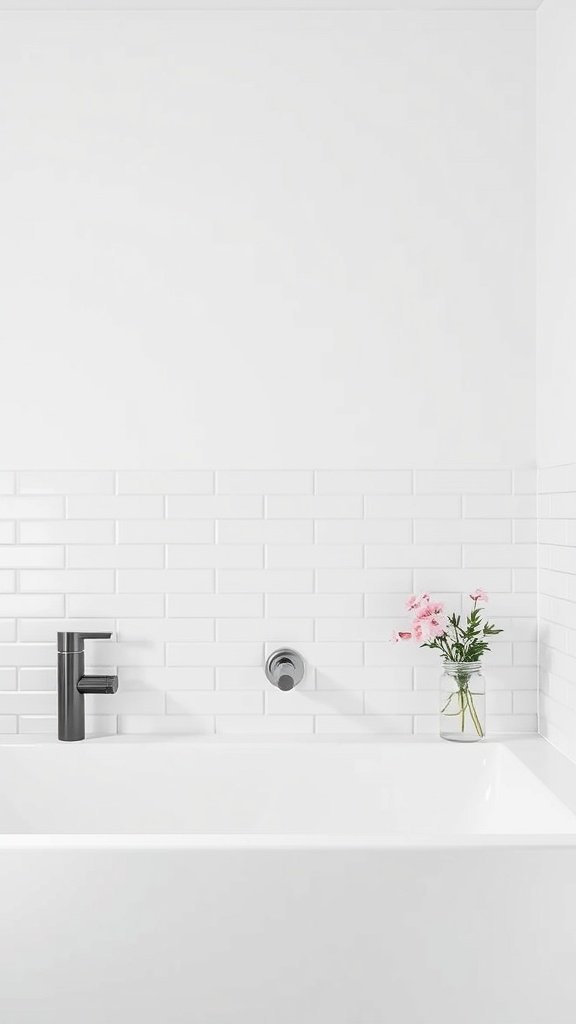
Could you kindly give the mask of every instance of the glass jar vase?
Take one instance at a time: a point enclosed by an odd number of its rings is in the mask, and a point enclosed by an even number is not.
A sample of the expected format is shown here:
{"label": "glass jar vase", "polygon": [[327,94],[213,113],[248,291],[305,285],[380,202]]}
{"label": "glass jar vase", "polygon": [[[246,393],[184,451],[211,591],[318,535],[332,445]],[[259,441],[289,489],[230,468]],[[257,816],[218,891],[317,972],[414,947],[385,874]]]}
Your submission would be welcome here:
{"label": "glass jar vase", "polygon": [[457,662],[445,661],[440,682],[440,734],[442,738],[453,741],[468,742],[480,741],[485,735],[485,683],[481,662]]}

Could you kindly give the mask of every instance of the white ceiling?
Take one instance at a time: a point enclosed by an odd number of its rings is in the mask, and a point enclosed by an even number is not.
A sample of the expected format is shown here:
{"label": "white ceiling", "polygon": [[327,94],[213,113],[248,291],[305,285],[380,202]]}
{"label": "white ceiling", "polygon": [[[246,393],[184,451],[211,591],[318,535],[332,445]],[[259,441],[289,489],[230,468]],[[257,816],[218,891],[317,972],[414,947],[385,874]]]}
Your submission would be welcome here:
{"label": "white ceiling", "polygon": [[544,0],[0,0],[0,10],[22,11],[35,10],[202,10],[377,10],[412,11],[416,10],[439,11],[535,11]]}

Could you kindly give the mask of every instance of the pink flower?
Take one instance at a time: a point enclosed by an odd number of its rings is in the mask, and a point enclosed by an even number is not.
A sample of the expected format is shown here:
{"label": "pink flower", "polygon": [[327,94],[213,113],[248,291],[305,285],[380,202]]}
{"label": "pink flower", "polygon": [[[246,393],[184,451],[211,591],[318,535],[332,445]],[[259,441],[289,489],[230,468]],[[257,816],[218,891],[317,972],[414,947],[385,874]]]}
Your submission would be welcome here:
{"label": "pink flower", "polygon": [[423,625],[421,621],[416,621],[413,627],[413,633],[414,639],[421,642],[427,639],[427,626]]}
{"label": "pink flower", "polygon": [[412,634],[409,632],[402,632],[394,631],[391,638],[391,642],[396,643],[403,641],[409,640],[412,638]]}
{"label": "pink flower", "polygon": [[478,602],[485,603],[489,600],[488,595],[483,589],[478,589],[470,594],[470,597],[473,601]]}
{"label": "pink flower", "polygon": [[406,602],[406,606],[409,611],[416,611],[430,602],[430,595],[426,593],[418,595],[411,595]]}
{"label": "pink flower", "polygon": [[412,628],[414,637],[420,641],[424,641],[437,638],[445,633],[447,622],[446,616],[444,612],[444,605],[440,602],[435,602],[429,601],[429,603],[419,608],[416,613]]}

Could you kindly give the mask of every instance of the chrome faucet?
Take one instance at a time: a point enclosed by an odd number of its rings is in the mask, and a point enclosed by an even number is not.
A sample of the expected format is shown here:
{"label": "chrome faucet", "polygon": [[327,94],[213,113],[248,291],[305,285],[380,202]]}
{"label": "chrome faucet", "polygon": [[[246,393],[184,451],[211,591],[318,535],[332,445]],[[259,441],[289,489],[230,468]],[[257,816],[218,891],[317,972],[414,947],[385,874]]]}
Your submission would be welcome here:
{"label": "chrome faucet", "polygon": [[118,676],[85,676],[84,671],[84,640],[89,639],[110,639],[113,634],[100,632],[57,632],[58,664],[58,740],[69,741],[83,740],[85,736],[85,707],[84,694],[89,693],[116,693],[118,686]]}
{"label": "chrome faucet", "polygon": [[266,676],[271,683],[282,691],[290,691],[303,680],[305,669],[303,658],[298,652],[291,649],[281,649],[272,653],[267,660],[265,667]]}

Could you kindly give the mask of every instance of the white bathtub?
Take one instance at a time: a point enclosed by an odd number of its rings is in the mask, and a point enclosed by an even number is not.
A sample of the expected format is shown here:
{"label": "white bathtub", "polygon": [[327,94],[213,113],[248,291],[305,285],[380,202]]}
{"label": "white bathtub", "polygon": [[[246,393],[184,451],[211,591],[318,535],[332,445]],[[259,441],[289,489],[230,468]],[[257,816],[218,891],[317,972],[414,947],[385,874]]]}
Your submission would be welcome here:
{"label": "white bathtub", "polygon": [[0,1021],[10,1024],[442,1024],[573,1024],[576,1014],[576,769],[540,739],[461,746],[434,741],[310,742],[145,741],[115,738],[75,744],[5,742],[0,745]]}

